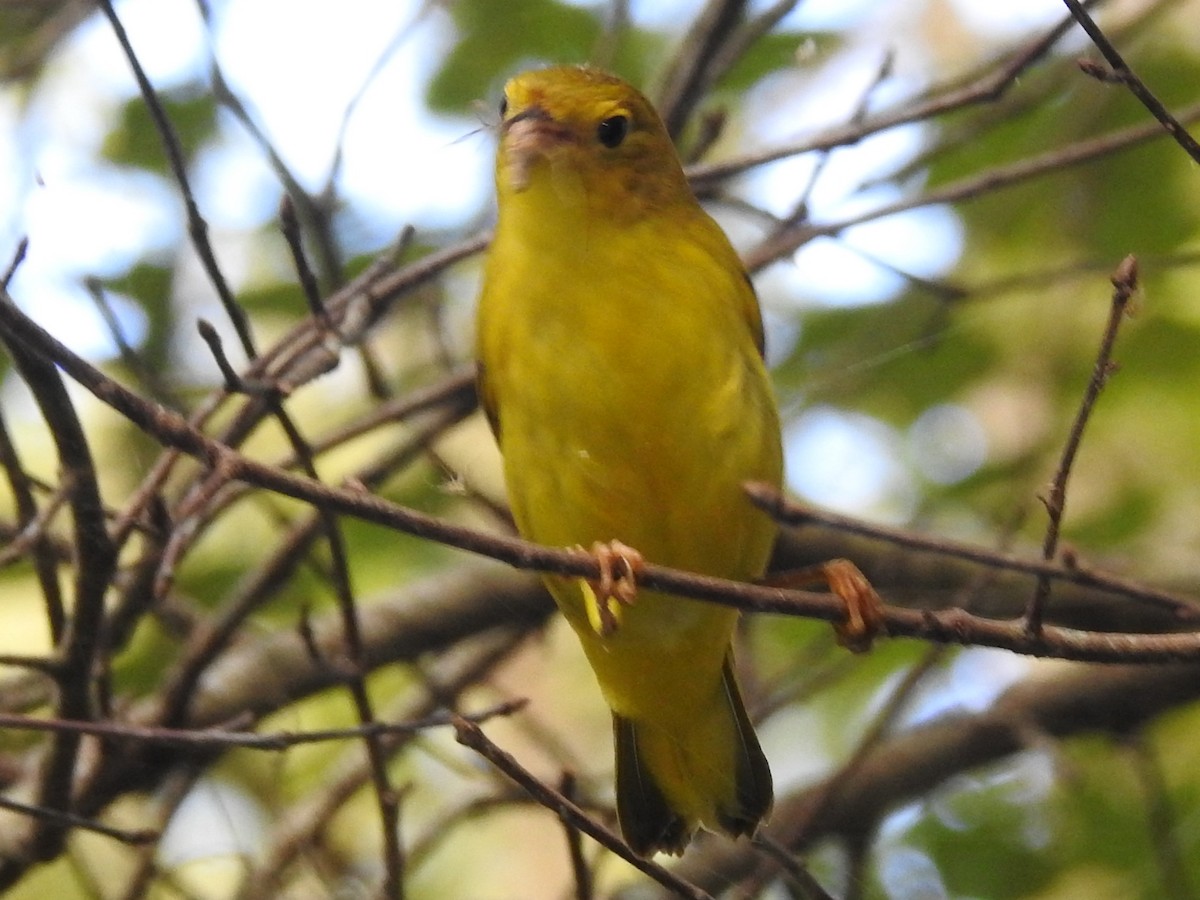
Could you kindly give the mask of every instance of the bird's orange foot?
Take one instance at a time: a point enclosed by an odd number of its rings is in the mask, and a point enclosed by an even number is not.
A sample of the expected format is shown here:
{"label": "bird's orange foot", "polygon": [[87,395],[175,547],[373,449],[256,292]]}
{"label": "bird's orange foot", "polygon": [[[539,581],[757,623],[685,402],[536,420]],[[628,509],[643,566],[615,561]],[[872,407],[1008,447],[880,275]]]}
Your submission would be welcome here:
{"label": "bird's orange foot", "polygon": [[824,584],[844,602],[846,614],[844,621],[834,623],[834,628],[839,644],[854,652],[864,652],[870,649],[875,637],[882,632],[884,621],[882,601],[866,577],[855,564],[845,559],[835,559],[814,566],[783,573],[768,579],[766,583],[776,586],[797,588],[814,584]]}
{"label": "bird's orange foot", "polygon": [[875,637],[883,630],[884,618],[882,600],[860,569],[847,559],[835,559],[822,564],[823,573],[830,590],[845,602],[846,618],[843,622],[833,624],[839,644],[854,652],[864,652],[869,650]]}
{"label": "bird's orange foot", "polygon": [[644,558],[638,551],[618,541],[614,540],[609,542],[595,542],[591,551],[599,566],[599,579],[588,581],[589,593],[587,606],[589,620],[594,630],[602,637],[607,637],[616,631],[620,623],[620,608],[632,606],[637,596],[637,575],[644,566]]}

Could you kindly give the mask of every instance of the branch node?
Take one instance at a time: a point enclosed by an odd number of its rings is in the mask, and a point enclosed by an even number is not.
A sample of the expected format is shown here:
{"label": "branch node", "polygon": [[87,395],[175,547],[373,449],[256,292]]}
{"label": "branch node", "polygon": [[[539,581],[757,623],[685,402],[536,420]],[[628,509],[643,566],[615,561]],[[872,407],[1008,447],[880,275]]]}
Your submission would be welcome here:
{"label": "branch node", "polygon": [[1123,299],[1127,301],[1132,293],[1136,291],[1139,285],[1139,266],[1137,258],[1134,254],[1129,254],[1123,259],[1114,272],[1111,280],[1113,285],[1124,295]]}
{"label": "branch node", "polygon": [[225,390],[233,394],[243,394],[249,396],[274,397],[286,396],[289,392],[283,389],[280,383],[271,382],[261,379],[247,379],[239,375],[233,367],[225,353],[222,339],[214,326],[204,318],[198,318],[197,323],[197,330],[209,348],[222,376]]}
{"label": "branch node", "polygon": [[1082,73],[1104,84],[1121,84],[1127,82],[1124,73],[1118,72],[1094,60],[1086,58],[1077,59],[1077,66]]}

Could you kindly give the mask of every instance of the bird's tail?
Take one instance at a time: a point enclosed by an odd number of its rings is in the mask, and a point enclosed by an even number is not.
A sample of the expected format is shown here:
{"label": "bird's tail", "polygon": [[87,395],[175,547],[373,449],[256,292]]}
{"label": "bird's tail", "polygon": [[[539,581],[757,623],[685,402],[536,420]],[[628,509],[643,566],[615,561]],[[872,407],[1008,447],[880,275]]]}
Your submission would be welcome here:
{"label": "bird's tail", "polygon": [[770,811],[774,797],[769,767],[749,719],[733,672],[731,655],[726,657],[718,693],[706,707],[688,711],[684,717],[685,727],[664,728],[659,723],[629,719],[613,713],[616,758],[616,785],[618,817],[624,839],[642,857],[657,851],[681,854],[699,824],[735,837],[753,833]]}

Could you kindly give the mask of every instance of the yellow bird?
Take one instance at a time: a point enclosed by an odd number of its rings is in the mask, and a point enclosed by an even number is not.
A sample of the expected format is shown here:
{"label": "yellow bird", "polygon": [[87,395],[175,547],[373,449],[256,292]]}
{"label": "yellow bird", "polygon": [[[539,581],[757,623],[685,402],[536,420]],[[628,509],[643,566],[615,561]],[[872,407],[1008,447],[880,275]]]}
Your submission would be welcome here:
{"label": "yellow bird", "polygon": [[548,588],[577,634],[614,717],[618,819],[625,839],[637,853],[682,852],[698,825],[734,836],[753,834],[772,806],[772,778],[735,680],[730,647],[738,613],[728,608],[646,590],[632,597],[630,577],[640,560],[743,581],[762,576],[777,531],[771,519],[748,501],[742,486],[748,480],[780,485],[782,468],[779,417],[763,358],[763,330],[755,292],[729,240],[694,198],[665,128],[650,103],[626,82],[591,68],[560,67],[519,74],[506,85],[496,169],[498,219],[484,280],[477,323],[481,397],[504,458],[506,481],[515,522],[525,538],[550,546],[597,546],[602,568],[617,574],[593,585],[582,579],[547,577]]}

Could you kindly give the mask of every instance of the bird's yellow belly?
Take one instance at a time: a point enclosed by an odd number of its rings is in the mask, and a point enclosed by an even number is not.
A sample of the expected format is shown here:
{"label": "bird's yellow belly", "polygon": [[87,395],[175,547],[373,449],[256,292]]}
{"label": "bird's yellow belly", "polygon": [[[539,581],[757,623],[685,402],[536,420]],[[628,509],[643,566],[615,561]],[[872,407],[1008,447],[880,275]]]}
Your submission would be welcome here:
{"label": "bird's yellow belly", "polygon": [[[636,549],[650,562],[733,579],[757,578],[765,565],[775,529],[767,516],[749,504],[741,485],[747,480],[779,480],[778,440],[760,406],[770,398],[734,368],[735,359],[713,384],[698,384],[690,371],[655,370],[654,366],[594,370],[592,378],[567,378],[553,372],[563,354],[528,353],[517,366],[525,389],[520,402],[505,409],[502,436],[510,503],[522,534],[550,546],[584,546],[617,540]],[[619,629],[607,636],[598,635],[585,607],[585,585],[577,579],[550,578],[548,583],[563,613],[578,633],[610,706],[632,720],[652,715],[659,721],[692,715],[686,698],[707,696],[716,688],[737,616],[733,609],[650,591],[640,592],[632,607],[621,611]]]}

